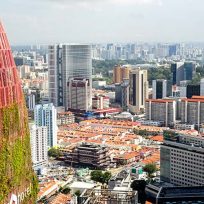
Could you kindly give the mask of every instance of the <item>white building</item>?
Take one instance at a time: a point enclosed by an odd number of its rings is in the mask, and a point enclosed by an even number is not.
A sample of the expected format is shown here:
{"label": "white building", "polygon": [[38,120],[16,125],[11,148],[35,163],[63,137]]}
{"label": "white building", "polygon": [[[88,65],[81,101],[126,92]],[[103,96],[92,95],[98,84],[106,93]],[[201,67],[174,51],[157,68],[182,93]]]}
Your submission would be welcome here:
{"label": "white building", "polygon": [[45,126],[37,127],[36,125],[32,125],[30,128],[31,144],[31,153],[32,157],[33,167],[35,171],[43,170],[43,169],[47,163],[48,157],[47,139],[47,127]]}
{"label": "white building", "polygon": [[56,109],[52,103],[48,103],[50,104],[36,105],[35,107],[34,114],[35,124],[38,126],[46,126],[47,128],[47,145],[50,147],[56,146],[57,144],[57,113]]}

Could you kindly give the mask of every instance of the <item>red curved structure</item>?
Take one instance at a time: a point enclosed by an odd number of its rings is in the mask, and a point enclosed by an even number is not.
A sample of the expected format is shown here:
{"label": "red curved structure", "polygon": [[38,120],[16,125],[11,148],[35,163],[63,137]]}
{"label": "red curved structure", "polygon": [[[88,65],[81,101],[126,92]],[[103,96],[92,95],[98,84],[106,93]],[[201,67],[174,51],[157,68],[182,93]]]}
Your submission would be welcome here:
{"label": "red curved structure", "polygon": [[26,109],[20,78],[18,77],[16,65],[15,65],[10,46],[5,32],[0,21],[0,204],[13,203],[13,198],[18,199],[17,204],[32,204],[36,203],[38,187],[37,179],[32,168],[31,154],[30,141],[30,137],[28,125],[27,109]]}
{"label": "red curved structure", "polygon": [[9,43],[1,22],[0,23],[0,108],[3,107],[7,106],[13,103],[14,102],[18,102],[22,101],[22,93],[21,84],[20,80],[17,75],[17,71],[16,66],[14,61]]}

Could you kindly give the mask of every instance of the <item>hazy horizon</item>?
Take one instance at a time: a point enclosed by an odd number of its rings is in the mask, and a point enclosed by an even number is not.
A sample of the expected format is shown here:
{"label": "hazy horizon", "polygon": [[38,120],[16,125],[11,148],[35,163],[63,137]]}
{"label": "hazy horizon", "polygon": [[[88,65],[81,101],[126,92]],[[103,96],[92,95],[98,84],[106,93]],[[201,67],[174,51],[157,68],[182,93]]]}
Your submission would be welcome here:
{"label": "hazy horizon", "polygon": [[178,42],[204,42],[204,29],[202,26],[202,21],[204,18],[204,0],[103,0],[102,2],[99,0],[38,0],[32,1],[20,0],[9,0],[1,3],[0,12],[0,18],[2,21],[9,38],[12,45],[49,44],[60,42],[66,42],[89,43],[93,44],[98,43],[107,43],[111,42],[116,43],[147,42],[153,43],[160,42],[165,42],[169,43]]}

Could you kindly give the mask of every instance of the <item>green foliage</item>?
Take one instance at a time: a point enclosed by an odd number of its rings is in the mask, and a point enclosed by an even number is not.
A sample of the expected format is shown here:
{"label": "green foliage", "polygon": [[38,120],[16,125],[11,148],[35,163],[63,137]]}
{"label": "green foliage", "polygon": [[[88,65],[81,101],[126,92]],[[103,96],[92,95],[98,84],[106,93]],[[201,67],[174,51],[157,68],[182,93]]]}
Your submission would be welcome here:
{"label": "green foliage", "polygon": [[53,147],[49,149],[48,154],[49,157],[52,157],[56,158],[61,156],[62,155],[59,149]]}
{"label": "green foliage", "polygon": [[65,194],[69,194],[71,190],[69,187],[66,187],[62,189],[61,192],[61,193]]}
{"label": "green foliage", "polygon": [[94,182],[99,182],[103,184],[105,183],[109,183],[108,182],[110,179],[112,175],[110,174],[112,173],[107,171],[103,173],[101,170],[95,170],[91,172],[91,180],[96,181]]}
{"label": "green foliage", "polygon": [[131,183],[131,187],[133,190],[138,192],[138,198],[139,202],[143,204],[144,202],[145,204],[146,199],[145,188],[147,184],[145,180],[135,180]]}
{"label": "green foliage", "polygon": [[32,169],[31,154],[29,146],[30,146],[30,140],[26,114],[25,112],[26,110],[24,106],[19,107],[19,104],[15,104],[4,108],[0,110],[0,116],[2,119],[2,127],[0,127],[1,134],[0,147],[0,204],[5,203],[10,192],[11,192],[19,188],[19,186],[24,186],[25,188],[29,187],[30,183],[32,184],[31,189],[31,195],[24,200],[23,204],[30,203],[34,203],[37,197],[38,186],[38,182],[36,177]]}
{"label": "green foliage", "polygon": [[80,190],[78,190],[74,193],[75,195],[75,196],[79,197],[81,194]]}
{"label": "green foliage", "polygon": [[154,173],[158,170],[157,169],[156,164],[152,163],[148,163],[150,164],[146,164],[143,168],[144,171],[147,172],[149,178],[152,178]]}

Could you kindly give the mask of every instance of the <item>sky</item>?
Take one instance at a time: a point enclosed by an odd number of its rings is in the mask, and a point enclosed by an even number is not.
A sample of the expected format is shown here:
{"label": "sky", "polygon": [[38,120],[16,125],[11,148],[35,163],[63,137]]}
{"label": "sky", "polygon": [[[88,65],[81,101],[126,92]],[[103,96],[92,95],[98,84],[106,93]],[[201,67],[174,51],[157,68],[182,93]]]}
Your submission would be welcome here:
{"label": "sky", "polygon": [[71,43],[107,43],[112,42],[117,43],[140,42],[204,42],[204,28],[203,24],[204,18],[204,0],[0,0],[0,18],[4,26],[10,41],[11,45],[40,44],[49,44],[62,42]]}

